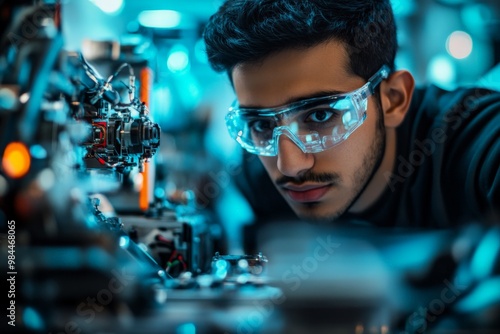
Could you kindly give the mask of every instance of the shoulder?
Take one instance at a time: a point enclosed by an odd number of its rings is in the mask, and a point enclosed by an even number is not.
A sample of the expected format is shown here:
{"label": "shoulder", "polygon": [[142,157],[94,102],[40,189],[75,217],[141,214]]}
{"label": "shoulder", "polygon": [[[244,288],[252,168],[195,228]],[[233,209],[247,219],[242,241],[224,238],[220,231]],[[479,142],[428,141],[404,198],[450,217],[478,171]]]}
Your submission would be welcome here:
{"label": "shoulder", "polygon": [[425,87],[420,87],[416,89],[411,104],[409,114],[419,113],[424,115],[428,118],[436,119],[437,118],[447,119],[446,115],[462,116],[462,118],[466,118],[472,115],[477,114],[485,110],[493,115],[495,110],[497,114],[500,109],[500,92],[480,87],[463,87],[452,90],[445,90],[433,85]]}
{"label": "shoulder", "polygon": [[405,159],[406,167],[410,166],[412,172],[407,184],[410,190],[421,189],[418,193],[429,198],[429,205],[436,211],[443,211],[438,217],[449,216],[455,220],[459,218],[468,219],[481,219],[482,215],[498,206],[500,186],[500,92],[477,87],[470,87],[447,91],[434,86],[419,88],[415,92],[411,107],[404,122],[398,132],[398,150]]}
{"label": "shoulder", "polygon": [[469,147],[471,142],[480,140],[485,136],[490,137],[499,131],[500,127],[500,92],[478,87],[465,87],[454,90],[446,90],[433,86],[416,88],[410,107],[403,125],[402,130],[412,137],[407,140],[435,137],[437,142],[446,146],[464,145]]}

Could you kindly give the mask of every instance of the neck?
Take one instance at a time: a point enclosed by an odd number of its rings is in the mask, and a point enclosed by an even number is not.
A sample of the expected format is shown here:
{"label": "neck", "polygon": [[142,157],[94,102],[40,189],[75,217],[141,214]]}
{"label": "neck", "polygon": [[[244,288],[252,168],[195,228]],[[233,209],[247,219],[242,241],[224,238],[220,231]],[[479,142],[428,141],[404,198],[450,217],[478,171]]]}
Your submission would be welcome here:
{"label": "neck", "polygon": [[377,170],[365,188],[363,192],[354,203],[348,211],[352,213],[361,213],[378,200],[388,186],[387,181],[387,177],[393,170],[396,157],[396,131],[393,127],[386,129],[386,145],[384,154],[381,162]]}

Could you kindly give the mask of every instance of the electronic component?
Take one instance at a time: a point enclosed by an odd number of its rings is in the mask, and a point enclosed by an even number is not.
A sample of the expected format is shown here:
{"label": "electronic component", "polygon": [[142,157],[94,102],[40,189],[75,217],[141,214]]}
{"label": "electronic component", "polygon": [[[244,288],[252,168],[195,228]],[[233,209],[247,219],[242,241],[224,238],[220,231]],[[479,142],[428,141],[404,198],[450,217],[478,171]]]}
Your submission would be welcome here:
{"label": "electronic component", "polygon": [[[143,168],[143,162],[154,156],[160,146],[160,127],[150,119],[148,107],[135,96],[135,77],[132,66],[127,63],[122,64],[113,75],[106,80],[102,79],[97,72],[86,62],[82,55],[76,57],[83,70],[82,76],[78,80],[80,90],[76,100],[72,101],[73,117],[77,120],[84,120],[87,124],[87,134],[80,144],[87,148],[83,160],[87,169],[107,169],[111,168],[121,173],[128,172],[133,167],[138,166],[141,172]],[[112,88],[112,81],[124,67],[129,67],[128,102],[121,102],[119,93]]]}

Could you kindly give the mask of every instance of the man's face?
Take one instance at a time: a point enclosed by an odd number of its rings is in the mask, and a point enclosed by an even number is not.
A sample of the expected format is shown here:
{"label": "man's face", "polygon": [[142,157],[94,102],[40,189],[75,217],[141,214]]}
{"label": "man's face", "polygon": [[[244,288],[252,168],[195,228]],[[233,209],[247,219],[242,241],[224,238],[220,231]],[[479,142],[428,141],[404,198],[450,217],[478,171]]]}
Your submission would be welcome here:
{"label": "man's face", "polygon": [[[278,156],[272,157],[259,157],[278,190],[298,216],[304,219],[319,220],[330,220],[344,213],[358,197],[380,163],[384,152],[385,134],[382,118],[375,99],[371,96],[368,101],[367,117],[363,124],[345,141],[334,147],[319,153],[305,153],[285,135],[280,136]],[[327,42],[308,49],[282,51],[273,55],[258,63],[246,63],[236,67],[232,73],[235,90],[240,106],[269,108],[279,106],[300,98],[350,92],[359,88],[367,82],[363,79],[347,72],[348,56],[342,44],[335,42]]]}

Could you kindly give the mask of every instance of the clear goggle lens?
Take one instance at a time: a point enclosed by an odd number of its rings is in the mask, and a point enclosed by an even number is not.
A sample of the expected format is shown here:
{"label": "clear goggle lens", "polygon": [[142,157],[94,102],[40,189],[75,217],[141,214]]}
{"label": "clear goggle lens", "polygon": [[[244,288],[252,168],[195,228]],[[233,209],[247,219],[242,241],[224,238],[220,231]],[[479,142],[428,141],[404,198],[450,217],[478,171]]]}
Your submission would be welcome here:
{"label": "clear goggle lens", "polygon": [[374,88],[384,79],[388,77],[389,68],[384,66],[362,87],[350,93],[315,98],[304,100],[280,107],[264,109],[257,109],[247,108],[239,109],[235,106],[231,107],[226,117],[226,124],[230,134],[247,152],[265,156],[275,156],[278,152],[278,143],[280,135],[287,135],[304,153],[317,153],[335,146],[347,139],[363,122],[366,117],[367,104],[368,98],[373,92]]}

